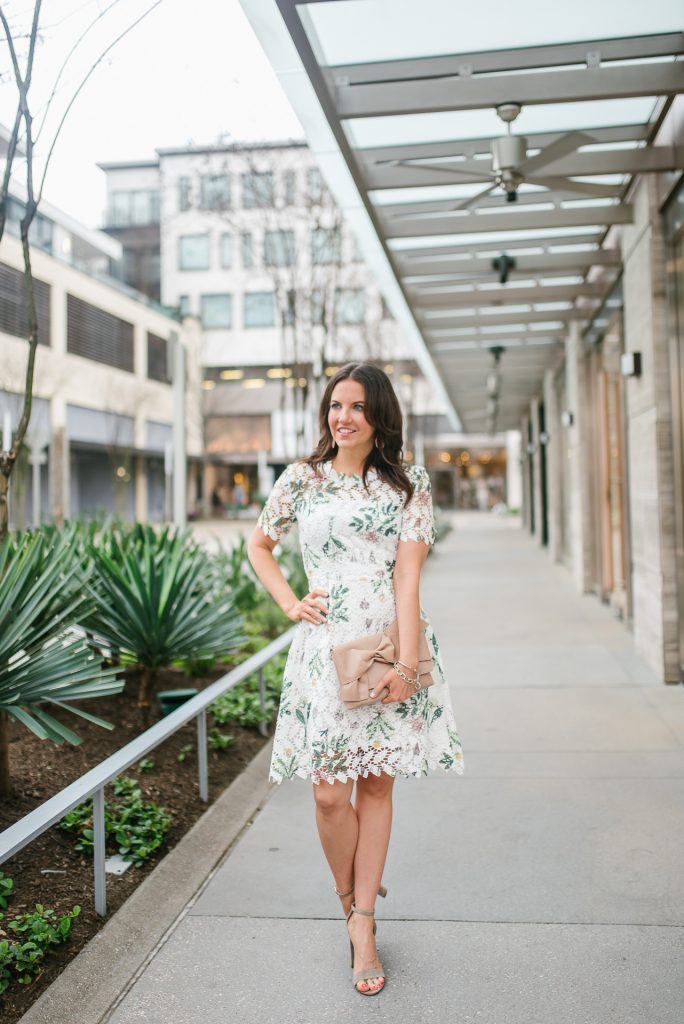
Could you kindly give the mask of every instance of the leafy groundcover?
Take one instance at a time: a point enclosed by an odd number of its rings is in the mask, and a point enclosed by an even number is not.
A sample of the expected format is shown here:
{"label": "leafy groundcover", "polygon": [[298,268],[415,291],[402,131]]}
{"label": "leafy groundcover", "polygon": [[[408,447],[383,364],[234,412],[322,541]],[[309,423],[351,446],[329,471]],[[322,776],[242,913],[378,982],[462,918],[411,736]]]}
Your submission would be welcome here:
{"label": "leafy groundcover", "polygon": [[[209,805],[199,800],[195,721],[190,723],[123,773],[126,779],[134,779],[143,802],[162,807],[170,819],[162,841],[141,864],[133,863],[123,875],[107,874],[108,917],[101,919],[93,909],[93,859],[75,833],[55,825],[0,868],[14,882],[0,926],[7,939],[16,940],[17,934],[8,927],[9,921],[34,912],[37,904],[54,911],[56,920],[69,914],[76,905],[81,907],[64,942],[52,945],[29,983],[20,983],[16,977],[0,996],[0,1018],[4,1024],[14,1024],[105,923],[234,778],[239,775],[268,740],[254,728],[246,728],[232,721],[217,723],[208,718],[208,729],[225,738],[209,746]],[[0,802],[0,832],[140,734],[140,717],[136,702],[138,673],[129,671],[123,693],[97,699],[97,713],[116,726],[112,732],[80,719],[78,732],[84,741],[78,746],[48,744],[14,722],[10,723],[10,734],[14,795]],[[161,670],[155,688],[161,690],[191,686],[201,690],[232,668],[221,665],[208,674],[191,678],[177,670]],[[106,803],[116,805],[120,798],[111,784],[106,789]],[[150,724],[162,717],[155,700]],[[107,853],[117,852],[115,835]],[[61,721],[73,721],[72,715],[61,713]],[[93,704],[83,701],[86,711]]]}

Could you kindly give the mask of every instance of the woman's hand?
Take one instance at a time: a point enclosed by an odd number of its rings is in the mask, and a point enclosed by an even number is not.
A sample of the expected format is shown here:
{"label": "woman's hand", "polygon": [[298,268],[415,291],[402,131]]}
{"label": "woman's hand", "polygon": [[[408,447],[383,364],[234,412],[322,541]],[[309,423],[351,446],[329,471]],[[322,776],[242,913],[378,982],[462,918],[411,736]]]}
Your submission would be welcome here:
{"label": "woman's hand", "polygon": [[324,603],[315,599],[315,595],[327,596],[327,592],[320,589],[315,589],[310,592],[301,600],[297,601],[286,610],[287,615],[293,622],[304,621],[308,621],[316,624],[320,624],[326,621],[327,607]]}
{"label": "woman's hand", "polygon": [[399,677],[394,668],[391,668],[382,678],[380,682],[376,686],[374,690],[370,691],[370,696],[374,696],[385,688],[390,691],[379,702],[385,704],[406,701],[417,692],[415,688],[412,684],[407,683]]}

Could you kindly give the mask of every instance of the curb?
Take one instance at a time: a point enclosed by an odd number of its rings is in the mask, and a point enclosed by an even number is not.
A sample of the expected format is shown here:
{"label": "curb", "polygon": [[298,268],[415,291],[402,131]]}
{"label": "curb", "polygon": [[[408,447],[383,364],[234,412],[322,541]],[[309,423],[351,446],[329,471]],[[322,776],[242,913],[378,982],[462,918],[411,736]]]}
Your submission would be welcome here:
{"label": "curb", "polygon": [[191,901],[225,857],[272,793],[276,785],[267,780],[272,746],[272,738],[160,863],[20,1019],[20,1024],[64,1024],[64,1020],[75,1020],[82,1024],[102,1024]]}

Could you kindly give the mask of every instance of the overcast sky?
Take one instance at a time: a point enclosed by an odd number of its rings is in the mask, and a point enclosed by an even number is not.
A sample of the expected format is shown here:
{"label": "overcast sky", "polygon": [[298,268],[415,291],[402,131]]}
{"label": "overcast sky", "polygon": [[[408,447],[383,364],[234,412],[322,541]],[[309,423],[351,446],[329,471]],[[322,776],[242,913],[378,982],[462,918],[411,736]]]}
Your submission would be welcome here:
{"label": "overcast sky", "polygon": [[[100,161],[154,158],[155,148],[214,141],[222,134],[239,139],[300,138],[304,135],[237,0],[162,0],[160,4],[113,49],[86,84],[67,118],[48,171],[44,197],[90,226],[101,226],[104,207],[104,174],[95,165]],[[45,0],[42,21],[44,37],[36,56],[32,104],[37,124],[67,51],[91,20],[111,6],[113,0]],[[63,79],[44,132],[39,139],[39,153],[43,155],[59,118],[78,83],[106,45],[152,5],[153,0],[118,0],[87,38]],[[0,121],[6,125],[13,122],[17,95],[12,80],[5,77],[0,85]],[[2,4],[15,27],[25,25],[34,4],[29,0],[11,0]],[[2,71],[9,65],[6,44],[0,53]]]}

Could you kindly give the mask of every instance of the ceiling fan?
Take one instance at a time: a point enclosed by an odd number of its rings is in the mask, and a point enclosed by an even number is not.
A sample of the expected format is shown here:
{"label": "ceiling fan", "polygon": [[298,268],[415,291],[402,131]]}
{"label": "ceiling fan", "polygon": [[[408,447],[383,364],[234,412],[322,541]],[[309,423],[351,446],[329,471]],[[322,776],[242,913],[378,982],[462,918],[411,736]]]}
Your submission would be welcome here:
{"label": "ceiling fan", "polygon": [[[517,201],[519,186],[523,183],[538,185],[550,190],[563,190],[594,198],[615,197],[615,185],[577,181],[569,177],[543,175],[544,168],[584,146],[596,142],[592,136],[580,131],[568,132],[531,157],[527,156],[527,141],[525,137],[511,134],[511,125],[521,112],[521,105],[517,103],[505,103],[496,107],[496,111],[501,120],[507,124],[507,134],[492,140],[492,158],[491,169],[464,162],[457,166],[428,164],[407,160],[391,161],[395,164],[442,173],[452,173],[460,178],[491,179],[491,184],[474,195],[448,208],[452,210],[466,209],[499,187],[504,191],[508,202]],[[408,214],[398,216],[414,216]]]}

